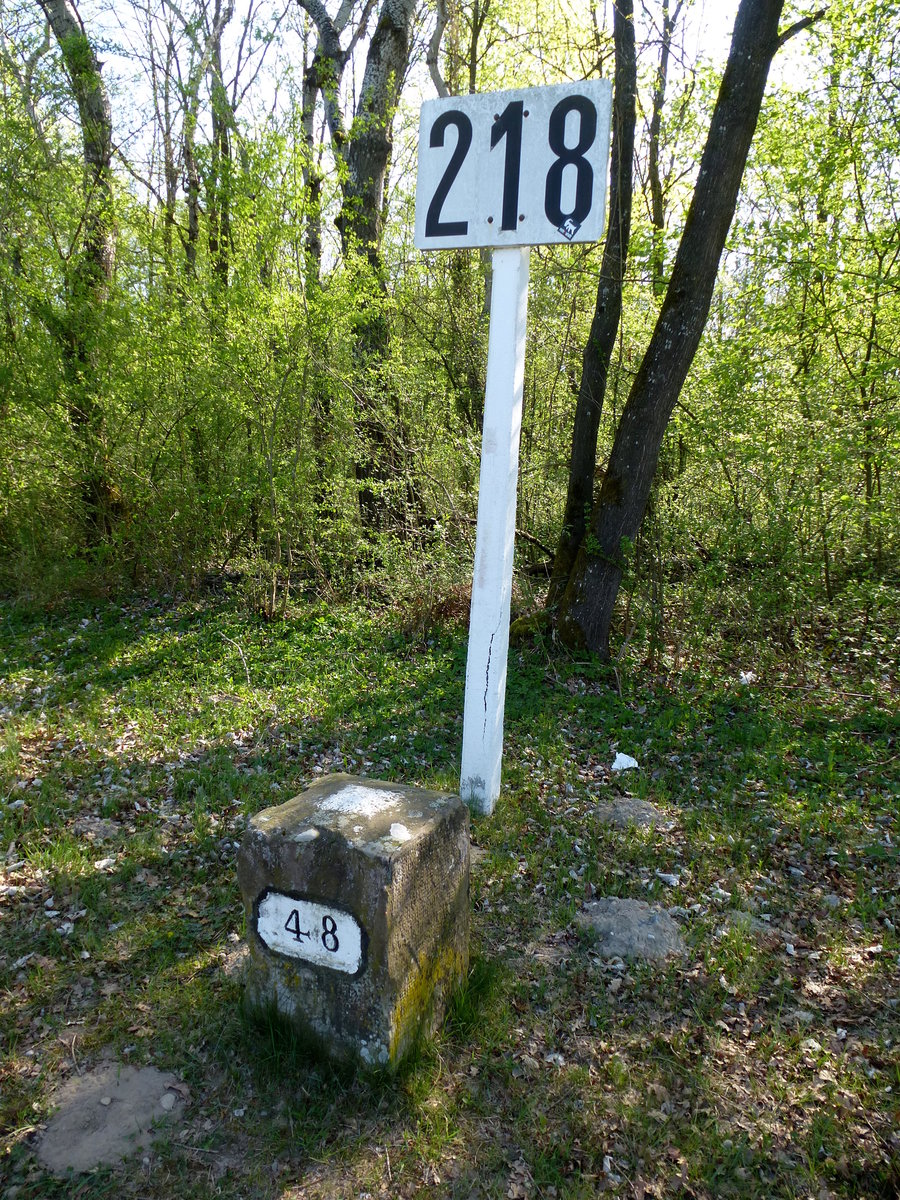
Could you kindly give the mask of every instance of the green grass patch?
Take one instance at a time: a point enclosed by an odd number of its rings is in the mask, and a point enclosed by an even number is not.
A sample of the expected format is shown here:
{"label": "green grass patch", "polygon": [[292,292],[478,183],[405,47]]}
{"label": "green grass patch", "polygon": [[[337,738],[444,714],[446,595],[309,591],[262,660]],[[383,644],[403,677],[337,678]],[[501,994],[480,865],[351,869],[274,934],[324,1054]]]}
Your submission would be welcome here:
{"label": "green grass patch", "polygon": [[[807,638],[800,662],[766,649],[760,680],[741,684],[738,665],[722,656],[652,674],[623,659],[617,673],[551,653],[545,640],[515,645],[510,657],[504,790],[494,817],[473,819],[472,969],[441,1030],[394,1078],[343,1070],[317,1056],[287,1027],[244,1019],[238,967],[244,929],[234,861],[247,817],[333,770],[454,790],[458,773],[466,639],[456,625],[409,632],[396,612],[312,605],[282,623],[262,623],[230,604],[138,600],[39,611],[0,605],[0,1180],[20,1200],[58,1196],[213,1197],[282,1200],[370,1196],[520,1197],[658,1196],[891,1196],[900,1188],[900,1120],[897,677],[889,637],[871,637],[877,661],[842,651],[838,637]],[[140,1163],[58,1184],[38,1168],[33,1151],[56,1084],[107,1057],[175,1072],[191,1091],[184,1121]],[[599,895],[644,899],[670,910],[682,926],[690,954],[664,967],[606,962],[576,922],[583,905]],[[615,829],[597,819],[597,805],[628,798],[652,801],[669,827]],[[615,776],[609,769],[617,749],[636,757],[640,769]]]}

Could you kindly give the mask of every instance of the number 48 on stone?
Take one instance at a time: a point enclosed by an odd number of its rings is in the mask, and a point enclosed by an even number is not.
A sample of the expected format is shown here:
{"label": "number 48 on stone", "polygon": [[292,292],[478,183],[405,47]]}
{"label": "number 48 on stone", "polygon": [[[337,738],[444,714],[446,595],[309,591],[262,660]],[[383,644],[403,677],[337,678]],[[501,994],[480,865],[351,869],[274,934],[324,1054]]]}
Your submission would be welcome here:
{"label": "number 48 on stone", "polygon": [[320,938],[324,949],[333,953],[339,949],[339,940],[337,936],[337,924],[334,917],[329,914],[323,915],[321,936],[317,931],[300,929],[300,920],[299,909],[293,908],[290,913],[284,925],[284,929],[293,936],[295,941],[299,942],[303,939]]}

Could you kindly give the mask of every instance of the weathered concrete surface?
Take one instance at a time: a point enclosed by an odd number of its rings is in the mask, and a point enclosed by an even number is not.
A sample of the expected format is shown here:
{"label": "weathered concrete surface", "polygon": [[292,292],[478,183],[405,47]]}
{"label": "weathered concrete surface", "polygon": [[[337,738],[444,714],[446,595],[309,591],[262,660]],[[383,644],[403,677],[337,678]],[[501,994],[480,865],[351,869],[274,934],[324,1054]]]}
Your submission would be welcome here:
{"label": "weathered concrete surface", "polygon": [[[419,1036],[431,1033],[442,1020],[448,998],[468,974],[469,858],[468,809],[460,798],[397,784],[333,774],[285,804],[261,812],[251,821],[238,857],[238,874],[246,911],[249,948],[246,996],[251,1009],[276,1011],[316,1037],[327,1052],[382,1065],[396,1066]],[[261,902],[274,891],[346,914],[364,930],[361,967],[353,974],[305,960],[307,942],[297,946],[297,956],[272,951],[261,939],[257,926]]]}
{"label": "weathered concrete surface", "polygon": [[174,1076],[150,1067],[140,1069],[113,1063],[67,1081],[53,1097],[57,1110],[49,1123],[38,1150],[38,1158],[45,1167],[57,1174],[88,1171],[99,1165],[116,1163],[149,1146],[154,1138],[160,1136],[162,1124],[179,1120],[185,1108],[186,1088]]}
{"label": "weathered concrete surface", "polygon": [[615,898],[602,898],[586,906],[586,910],[579,918],[579,922],[597,935],[597,953],[605,958],[640,959],[663,959],[672,954],[681,955],[686,954],[686,948],[677,924],[666,912],[643,901]]}

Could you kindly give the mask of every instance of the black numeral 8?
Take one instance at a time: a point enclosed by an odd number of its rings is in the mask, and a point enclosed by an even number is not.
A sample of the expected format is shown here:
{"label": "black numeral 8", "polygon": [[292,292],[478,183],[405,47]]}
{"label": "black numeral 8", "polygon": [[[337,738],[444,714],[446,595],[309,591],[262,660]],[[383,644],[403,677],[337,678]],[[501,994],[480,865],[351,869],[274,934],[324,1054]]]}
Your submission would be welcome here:
{"label": "black numeral 8", "polygon": [[332,952],[336,952],[339,947],[339,941],[336,935],[337,926],[334,918],[330,915],[325,915],[322,919],[322,925],[323,929],[322,942],[325,950]]}
{"label": "black numeral 8", "polygon": [[[556,157],[547,174],[545,192],[545,213],[549,221],[557,228],[569,220],[580,225],[590,212],[593,198],[593,168],[584,155],[594,143],[597,127],[597,116],[595,106],[584,96],[574,95],[561,100],[551,112],[548,130],[548,142]],[[574,209],[567,213],[562,211],[562,183],[566,166],[572,166],[577,170]],[[573,112],[579,113],[579,133],[577,143],[570,148],[565,142],[566,117]]]}

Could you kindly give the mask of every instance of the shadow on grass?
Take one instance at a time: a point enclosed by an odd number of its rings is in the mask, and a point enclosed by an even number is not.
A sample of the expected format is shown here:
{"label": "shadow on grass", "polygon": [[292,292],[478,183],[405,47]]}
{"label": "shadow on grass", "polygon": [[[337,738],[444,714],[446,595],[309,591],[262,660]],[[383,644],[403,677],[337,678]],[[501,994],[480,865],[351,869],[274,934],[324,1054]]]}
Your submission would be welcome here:
{"label": "shadow on grass", "polygon": [[[660,1114],[651,1041],[652,1015],[637,1007],[624,1022],[616,1002],[579,991],[599,986],[581,962],[582,985],[561,964],[544,969],[534,988],[495,955],[476,954],[467,990],[454,1000],[443,1035],[389,1079],[321,1062],[291,1029],[251,1028],[240,1016],[238,985],[222,975],[221,956],[241,920],[228,823],[288,795],[319,770],[344,769],[359,747],[368,773],[454,788],[464,665],[464,639],[440,634],[430,649],[378,627],[323,612],[275,631],[240,622],[228,609],[173,617],[158,609],[145,628],[115,622],[74,665],[72,686],[92,680],[92,700],[63,686],[51,721],[94,724],[98,752],[125,783],[120,792],[98,777],[97,759],[74,749],[41,765],[41,797],[1,817],[3,837],[40,868],[41,889],[0,911],[4,956],[0,985],[9,989],[3,1023],[10,1057],[18,1037],[49,1041],[72,1020],[84,1021],[86,1056],[106,1050],[148,1057],[186,1077],[195,1096],[184,1138],[160,1149],[163,1176],[143,1182],[128,1165],[119,1195],[294,1197],[310,1178],[314,1195],[345,1194],[377,1147],[414,1146],[410,1157],[421,1166],[463,1144],[459,1174],[443,1195],[505,1195],[518,1154],[538,1187],[556,1187],[561,1195],[588,1195],[609,1156],[612,1166],[684,1155],[698,1195],[722,1195],[750,1171],[749,1196],[777,1153],[792,1153],[799,1165],[778,1167],[770,1194],[797,1195],[806,1158],[841,1144],[821,1123],[791,1143],[792,1129],[752,1146],[730,1129],[742,1115],[739,1094],[722,1090],[727,1073],[708,1034],[726,1015],[717,978],[670,986],[674,1009],[687,1008],[703,1036],[664,1029],[657,1056],[671,1055],[662,1082],[674,1096],[676,1078],[688,1080],[694,1093],[688,1115]],[[748,776],[779,779],[794,771],[776,752],[791,718],[755,693],[730,694],[726,686],[623,700],[604,685],[601,671],[523,649],[511,654],[507,705],[508,777],[521,792],[504,795],[496,818],[475,825],[492,858],[483,888],[494,907],[478,911],[472,927],[487,945],[520,944],[528,935],[522,903],[499,911],[495,901],[527,849],[531,919],[560,932],[572,842],[584,832],[567,819],[564,786],[587,763],[609,763],[612,743],[634,748],[652,734],[660,779],[645,771],[628,785],[682,795],[689,754],[698,777],[725,752],[743,752],[735,787]],[[842,714],[843,769],[867,763],[873,738],[882,737],[879,759],[893,753],[889,721],[857,709]],[[561,1069],[545,1056],[592,1012],[598,1010],[590,1037],[605,1047],[588,1067],[573,1058]],[[79,849],[66,824],[95,807],[122,822],[113,843]],[[46,1179],[22,1184],[21,1200],[115,1195],[108,1176],[98,1175],[64,1191]],[[723,803],[700,793],[686,797],[726,831],[761,802],[755,792]],[[244,666],[229,639],[241,638],[254,685],[234,700],[232,729],[254,728],[239,746],[210,693],[242,682]],[[102,701],[164,730],[154,748],[114,738],[120,727]],[[53,931],[42,910],[51,895],[90,909],[67,939]],[[45,1080],[31,1076],[9,1115],[19,1126],[39,1118]],[[872,1195],[885,1195],[892,1176],[861,1150],[856,1168]],[[79,630],[77,613],[53,626],[54,654]],[[560,895],[530,893],[549,857]],[[23,965],[24,988],[11,964],[32,951],[58,965]],[[832,724],[816,716],[806,730],[825,748]],[[659,865],[649,837],[628,865]],[[523,1073],[521,1051],[531,1043],[539,1074]],[[29,700],[10,719],[39,715],[44,699]],[[627,895],[637,887],[633,871],[609,885]],[[92,861],[121,854],[115,870],[98,872]],[[24,673],[36,652],[19,647],[16,669]],[[51,1080],[66,1054],[47,1055],[46,1078]],[[191,761],[159,765],[187,745]],[[101,993],[104,981],[121,984],[120,992]],[[607,857],[625,850],[607,838]]]}

